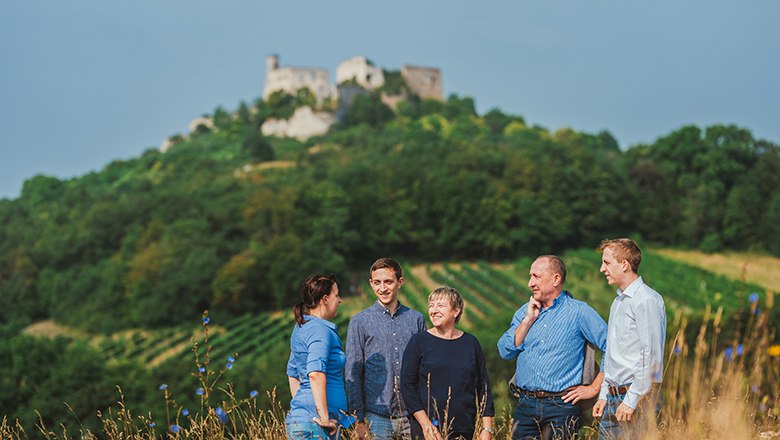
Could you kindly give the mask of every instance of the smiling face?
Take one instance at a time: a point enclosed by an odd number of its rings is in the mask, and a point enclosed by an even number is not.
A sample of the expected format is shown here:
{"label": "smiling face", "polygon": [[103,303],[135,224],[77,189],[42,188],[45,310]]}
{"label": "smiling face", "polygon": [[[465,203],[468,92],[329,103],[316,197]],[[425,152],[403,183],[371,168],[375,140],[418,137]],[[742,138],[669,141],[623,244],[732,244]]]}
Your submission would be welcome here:
{"label": "smiling face", "polygon": [[370,285],[378,300],[385,308],[394,311],[398,304],[398,293],[404,282],[403,276],[400,280],[397,277],[395,271],[390,268],[381,268],[371,272]]}
{"label": "smiling face", "polygon": [[562,279],[561,275],[552,271],[550,267],[548,258],[544,257],[535,260],[530,269],[528,286],[532,290],[534,299],[540,302],[545,307],[549,307],[562,290]]}
{"label": "smiling face", "polygon": [[454,307],[446,296],[432,296],[429,301],[428,308],[429,317],[432,324],[435,328],[440,329],[453,328],[462,310]]}
{"label": "smiling face", "polygon": [[614,255],[613,251],[608,247],[603,250],[602,259],[602,263],[599,271],[604,274],[607,280],[609,285],[622,288],[626,272],[627,261],[618,262]]}

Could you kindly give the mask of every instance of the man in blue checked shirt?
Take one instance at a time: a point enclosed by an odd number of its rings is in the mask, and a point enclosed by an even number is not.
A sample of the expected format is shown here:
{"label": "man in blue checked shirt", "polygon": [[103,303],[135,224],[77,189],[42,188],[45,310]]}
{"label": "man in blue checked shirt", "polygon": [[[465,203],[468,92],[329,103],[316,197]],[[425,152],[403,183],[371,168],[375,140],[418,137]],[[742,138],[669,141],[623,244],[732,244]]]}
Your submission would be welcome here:
{"label": "man in blue checked shirt", "polygon": [[424,316],[420,313],[399,303],[398,294],[404,282],[402,270],[398,262],[388,258],[381,258],[371,266],[369,283],[377,299],[373,305],[355,315],[350,321],[348,328],[346,351],[346,390],[350,412],[354,413],[358,420],[354,428],[358,439],[410,439],[411,427],[408,418],[408,412],[404,406],[400,395],[399,386],[402,355],[412,335],[426,330]]}
{"label": "man in blue checked shirt", "polygon": [[520,396],[514,413],[513,440],[528,439],[572,438],[577,434],[581,424],[577,402],[592,398],[599,393],[603,376],[600,372],[591,385],[582,385],[584,353],[583,347],[586,341],[605,351],[608,326],[595,310],[585,303],[574,299],[563,288],[566,277],[566,266],[558,256],[544,255],[537,258],[530,267],[528,286],[533,292],[528,302],[517,310],[508,329],[498,341],[498,351],[505,360],[516,359],[516,385]]}

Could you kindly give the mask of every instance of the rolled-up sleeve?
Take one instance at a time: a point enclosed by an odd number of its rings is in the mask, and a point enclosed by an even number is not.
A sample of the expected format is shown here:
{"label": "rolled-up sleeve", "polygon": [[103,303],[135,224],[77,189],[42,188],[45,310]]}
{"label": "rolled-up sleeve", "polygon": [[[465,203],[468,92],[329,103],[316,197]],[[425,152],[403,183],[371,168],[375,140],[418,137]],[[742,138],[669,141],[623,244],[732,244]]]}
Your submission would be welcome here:
{"label": "rolled-up sleeve", "polygon": [[306,370],[307,375],[313,372],[318,372],[327,373],[327,361],[331,347],[331,343],[326,330],[312,326],[312,331],[307,335],[306,340],[307,349]]}
{"label": "rolled-up sleeve", "polygon": [[294,358],[294,353],[291,351],[290,357],[289,357],[287,365],[287,376],[299,379],[298,371],[295,365]]}

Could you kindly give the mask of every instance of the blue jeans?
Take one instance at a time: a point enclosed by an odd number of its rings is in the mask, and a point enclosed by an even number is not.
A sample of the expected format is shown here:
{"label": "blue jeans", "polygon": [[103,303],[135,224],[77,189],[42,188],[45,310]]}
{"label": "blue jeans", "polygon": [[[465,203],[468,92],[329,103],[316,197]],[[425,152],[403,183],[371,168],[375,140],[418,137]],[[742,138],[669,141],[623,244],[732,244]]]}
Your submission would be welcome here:
{"label": "blue jeans", "polygon": [[[648,414],[645,412],[653,408],[653,403],[657,397],[654,393],[652,398],[648,398],[642,399],[633,414],[631,421],[626,421],[618,422],[615,415],[617,407],[622,403],[625,396],[624,394],[614,396],[610,394],[607,395],[606,403],[599,427],[599,440],[633,440],[641,438],[646,431],[648,420]],[[661,407],[655,407],[657,413]]]}
{"label": "blue jeans", "polygon": [[514,424],[512,436],[512,440],[541,439],[570,439],[576,437],[581,425],[580,414],[577,406],[563,401],[561,397],[536,398],[531,396],[521,395],[514,413]]}
{"label": "blue jeans", "polygon": [[411,437],[411,433],[409,420],[405,417],[395,418],[390,418],[371,412],[366,412],[365,417],[366,422],[369,426],[372,437],[372,440],[381,440],[408,439]]}
{"label": "blue jeans", "polygon": [[287,424],[287,436],[288,440],[312,440],[316,439],[321,440],[339,440],[340,436],[340,429],[330,436],[326,430],[316,423],[312,422],[297,422]]}

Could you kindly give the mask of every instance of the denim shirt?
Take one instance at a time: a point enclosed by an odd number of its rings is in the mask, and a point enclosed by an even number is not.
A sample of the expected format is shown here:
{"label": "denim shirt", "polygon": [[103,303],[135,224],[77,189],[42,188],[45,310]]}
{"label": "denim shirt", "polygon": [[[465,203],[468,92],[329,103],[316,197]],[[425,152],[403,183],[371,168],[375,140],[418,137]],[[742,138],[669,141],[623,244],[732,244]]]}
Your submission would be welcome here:
{"label": "denim shirt", "polygon": [[367,411],[386,417],[398,417],[407,415],[400,396],[399,386],[403,353],[412,335],[426,330],[425,321],[421,313],[400,304],[393,315],[378,301],[371,306],[355,315],[349,323],[347,338],[346,386],[350,411],[355,413],[358,420],[363,420]]}
{"label": "denim shirt", "polygon": [[304,315],[304,324],[300,326],[296,324],[291,335],[291,352],[287,367],[287,376],[298,379],[300,387],[290,404],[290,410],[286,420],[286,424],[301,423],[310,423],[314,417],[319,417],[316,410],[308,374],[312,372],[321,372],[326,374],[326,388],[329,417],[338,420],[344,426],[351,424],[349,419],[346,415],[347,405],[344,387],[343,373],[346,357],[334,323],[309,315]]}

